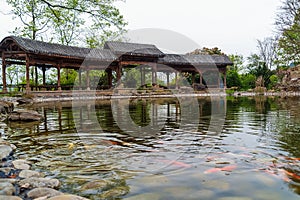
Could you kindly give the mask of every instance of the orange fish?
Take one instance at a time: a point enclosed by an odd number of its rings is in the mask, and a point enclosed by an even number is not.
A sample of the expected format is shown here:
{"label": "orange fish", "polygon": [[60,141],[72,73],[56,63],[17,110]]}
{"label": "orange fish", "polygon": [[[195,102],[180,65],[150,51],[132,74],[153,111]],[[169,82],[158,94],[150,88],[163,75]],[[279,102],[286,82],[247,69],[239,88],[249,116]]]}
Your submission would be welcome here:
{"label": "orange fish", "polygon": [[237,168],[237,166],[235,165],[228,165],[230,166],[226,166],[221,168],[212,168],[205,171],[204,172],[205,174],[214,173],[222,171],[231,171]]}
{"label": "orange fish", "polygon": [[284,170],[285,174],[290,177],[295,179],[300,180],[300,176],[292,172],[290,172],[286,170]]}
{"label": "orange fish", "polygon": [[178,166],[179,167],[188,168],[192,167],[192,165],[178,161],[172,160],[158,160],[164,163],[166,163],[170,165]]}

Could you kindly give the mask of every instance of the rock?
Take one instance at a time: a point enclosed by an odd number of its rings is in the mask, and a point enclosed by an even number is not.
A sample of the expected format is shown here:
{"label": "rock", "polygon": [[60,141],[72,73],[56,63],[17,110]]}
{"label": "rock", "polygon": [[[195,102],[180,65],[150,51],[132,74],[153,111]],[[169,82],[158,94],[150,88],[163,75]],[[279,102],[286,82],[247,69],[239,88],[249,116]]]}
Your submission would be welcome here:
{"label": "rock", "polygon": [[27,196],[30,198],[36,199],[34,198],[39,198],[43,197],[50,198],[56,196],[62,195],[63,193],[54,189],[48,188],[36,188],[31,190],[27,193]]}
{"label": "rock", "polygon": [[14,104],[12,102],[4,101],[0,100],[0,113],[3,114],[7,114],[11,113],[14,109]]}
{"label": "rock", "polygon": [[74,195],[66,194],[58,196],[57,196],[47,199],[50,200],[89,200],[89,199],[82,197]]}
{"label": "rock", "polygon": [[8,156],[12,155],[13,151],[13,150],[10,146],[4,145],[0,145],[0,160],[5,160]]}
{"label": "rock", "polygon": [[19,173],[19,177],[21,178],[25,178],[38,177],[44,177],[44,174],[42,173],[31,170],[23,170]]}
{"label": "rock", "polygon": [[4,183],[8,182],[9,183],[14,184],[18,181],[16,179],[10,178],[0,178],[0,183]]}
{"label": "rock", "polygon": [[43,120],[43,116],[37,112],[36,111],[28,110],[17,110],[19,111],[15,111],[11,112],[8,118],[11,121],[41,121]]}
{"label": "rock", "polygon": [[22,198],[15,196],[14,196],[0,195],[0,200],[22,200]]}
{"label": "rock", "polygon": [[119,186],[104,192],[105,193],[101,194],[101,198],[104,199],[117,199],[115,198],[123,196],[125,195],[129,192],[130,188],[128,187],[123,186]]}
{"label": "rock", "polygon": [[0,182],[0,195],[13,195],[16,191],[14,186],[10,183],[6,182],[2,182],[1,184]]}
{"label": "rock", "polygon": [[105,180],[94,180],[96,181],[92,181],[87,183],[83,185],[81,189],[84,190],[95,189],[99,190],[100,188],[100,190],[105,188],[106,187],[110,184],[112,183]]}
{"label": "rock", "polygon": [[33,103],[33,99],[31,98],[20,98],[22,99],[18,99],[17,102],[20,104],[29,104]]}
{"label": "rock", "polygon": [[14,168],[22,170],[29,170],[30,168],[30,162],[29,162],[25,160],[14,160],[16,161],[12,161],[12,163],[14,167]]}
{"label": "rock", "polygon": [[25,188],[38,188],[42,187],[53,188],[58,188],[60,184],[59,180],[58,179],[44,178],[30,177],[32,178],[27,178],[19,181],[19,186]]}

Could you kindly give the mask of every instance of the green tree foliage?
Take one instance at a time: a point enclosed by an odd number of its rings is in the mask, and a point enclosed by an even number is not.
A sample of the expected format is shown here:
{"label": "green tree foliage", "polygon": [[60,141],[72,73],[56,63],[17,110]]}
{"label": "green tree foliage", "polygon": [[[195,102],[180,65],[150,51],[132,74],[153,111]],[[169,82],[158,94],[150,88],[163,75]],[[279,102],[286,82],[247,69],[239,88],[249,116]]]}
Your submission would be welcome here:
{"label": "green tree foliage", "polygon": [[241,78],[242,89],[246,91],[247,90],[255,88],[256,76],[252,74],[246,73],[248,74],[243,74],[239,77]]}
{"label": "green tree foliage", "polygon": [[189,53],[186,54],[188,55],[200,55],[198,54],[203,55],[225,55],[218,47],[210,48],[204,47],[201,49],[196,49],[193,51]]}
{"label": "green tree foliage", "polygon": [[267,88],[270,83],[270,77],[275,73],[267,67],[266,62],[262,61],[260,56],[256,54],[252,54],[252,55],[248,57],[248,64],[247,69],[248,67],[248,73],[253,75],[257,78],[261,76],[263,77],[264,83],[265,87],[266,86]]}
{"label": "green tree foliage", "polygon": [[241,81],[240,76],[237,71],[233,70],[229,70],[227,73],[226,82],[227,80],[227,86],[228,88],[235,87],[241,88]]}
{"label": "green tree foliage", "polygon": [[40,39],[46,41],[51,41],[58,42],[62,44],[67,44],[92,45],[90,41],[93,40],[93,47],[97,41],[98,45],[102,44],[105,39],[116,36],[123,32],[126,23],[119,11],[113,4],[114,0],[68,0],[64,1],[52,0],[6,0],[9,5],[12,6],[12,13],[15,18],[19,18],[23,25],[22,27],[17,27],[14,32],[15,34],[32,39]]}
{"label": "green tree foliage", "polygon": [[232,66],[228,66],[227,70],[230,70],[238,72],[238,73],[243,71],[244,69],[244,64],[243,66],[244,60],[244,59],[242,55],[234,54],[230,54],[229,56],[230,60],[234,63],[233,64]]}
{"label": "green tree foliage", "polygon": [[300,63],[300,1],[298,0],[284,0],[277,15],[276,23],[277,29],[280,33],[279,45],[280,51],[280,58],[283,62],[284,63],[293,63],[297,64]]}

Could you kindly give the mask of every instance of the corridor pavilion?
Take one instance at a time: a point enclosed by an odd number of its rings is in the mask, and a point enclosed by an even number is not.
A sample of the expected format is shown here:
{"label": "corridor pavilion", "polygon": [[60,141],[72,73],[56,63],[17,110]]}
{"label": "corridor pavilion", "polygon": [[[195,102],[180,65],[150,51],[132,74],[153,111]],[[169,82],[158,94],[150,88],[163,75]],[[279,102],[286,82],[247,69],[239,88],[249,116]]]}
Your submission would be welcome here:
{"label": "corridor pavilion", "polygon": [[[77,90],[93,90],[98,89],[90,85],[90,70],[101,70],[107,73],[107,85],[100,87],[103,89],[110,89],[114,87],[113,83],[121,80],[123,71],[134,67],[138,67],[141,75],[140,85],[146,84],[146,79],[145,74],[148,72],[152,73],[152,84],[157,84],[157,73],[165,73],[166,77],[166,87],[169,88],[170,84],[170,74],[175,72],[176,76],[184,73],[188,73],[192,75],[191,82],[195,84],[195,75],[199,73],[199,79],[198,84],[203,84],[203,74],[210,71],[217,71],[218,77],[216,82],[212,85],[206,81],[206,87],[226,89],[226,67],[233,64],[226,55],[191,55],[169,54],[164,53],[154,45],[148,44],[131,43],[112,41],[106,42],[103,49],[94,49],[77,47],[43,42],[14,36],[8,36],[3,39],[0,44],[0,50],[2,61],[2,93],[8,93],[7,76],[7,68],[11,65],[22,65],[26,66],[25,75],[26,84],[24,84],[25,92],[30,94],[33,90],[46,89],[50,87],[47,85],[46,74],[47,70],[53,68],[57,69],[57,81],[54,88],[52,85],[52,90],[60,91],[66,89],[61,86],[61,69],[72,69],[78,71],[78,87],[67,88]],[[38,83],[39,75],[37,69],[40,69],[42,73],[42,84]],[[36,69],[33,77],[32,74],[32,68]],[[177,77],[175,81],[177,83]]]}

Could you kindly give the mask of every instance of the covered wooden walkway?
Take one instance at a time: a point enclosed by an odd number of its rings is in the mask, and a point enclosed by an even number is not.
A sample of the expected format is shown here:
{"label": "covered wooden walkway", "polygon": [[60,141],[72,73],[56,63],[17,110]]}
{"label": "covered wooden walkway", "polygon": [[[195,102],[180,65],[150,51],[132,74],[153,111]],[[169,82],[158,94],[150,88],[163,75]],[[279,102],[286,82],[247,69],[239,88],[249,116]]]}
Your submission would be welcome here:
{"label": "covered wooden walkway", "polygon": [[[72,89],[82,90],[82,73],[85,72],[85,90],[96,89],[90,87],[90,77],[89,72],[92,70],[104,70],[107,74],[107,86],[102,88],[113,88],[113,81],[118,82],[122,76],[122,70],[126,68],[139,67],[141,75],[141,85],[145,84],[145,68],[149,68],[152,72],[152,83],[157,84],[157,72],[165,72],[167,76],[167,87],[169,87],[169,73],[188,73],[192,74],[192,83],[195,83],[195,74],[200,74],[200,83],[202,83],[202,76],[206,71],[217,70],[220,76],[216,87],[221,87],[221,74],[223,74],[224,88],[226,87],[226,67],[233,64],[226,55],[187,55],[165,54],[154,45],[146,44],[128,43],[111,41],[106,42],[103,49],[93,49],[55,44],[32,40],[14,36],[8,36],[1,41],[0,46],[0,52],[2,60],[2,92],[7,93],[7,67],[11,65],[22,65],[26,66],[25,77],[26,83],[24,86],[27,93],[32,91],[32,82],[36,87],[47,88],[46,79],[46,70],[53,68],[57,69],[57,82],[54,88],[59,91],[63,89],[61,85],[61,70],[65,68],[77,70],[78,74],[79,83],[77,87],[72,87]],[[38,85],[38,73],[37,68],[42,71],[42,85]],[[35,77],[30,79],[30,70],[33,66],[35,69]]]}

